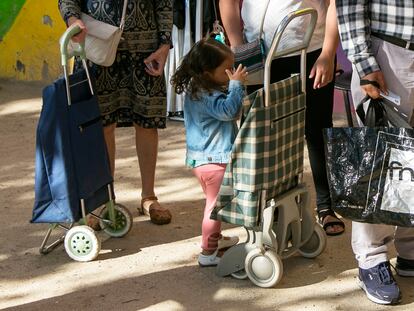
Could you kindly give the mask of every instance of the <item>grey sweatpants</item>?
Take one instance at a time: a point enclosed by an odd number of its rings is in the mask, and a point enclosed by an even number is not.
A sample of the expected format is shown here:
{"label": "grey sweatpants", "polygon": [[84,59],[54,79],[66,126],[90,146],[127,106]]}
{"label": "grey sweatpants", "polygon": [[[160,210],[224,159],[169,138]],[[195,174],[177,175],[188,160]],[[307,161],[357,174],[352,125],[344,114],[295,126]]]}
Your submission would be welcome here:
{"label": "grey sweatpants", "polygon": [[[367,269],[388,260],[388,248],[393,242],[399,257],[414,260],[414,228],[409,228],[353,222],[352,225],[352,247],[360,268]],[[372,37],[372,49],[375,57],[380,66],[385,78],[388,89],[401,97],[401,105],[395,106],[402,114],[406,115],[411,125],[414,125],[414,51],[409,51],[389,43]],[[364,95],[359,84],[359,77],[354,68],[351,86],[353,101],[356,105],[361,101]]]}

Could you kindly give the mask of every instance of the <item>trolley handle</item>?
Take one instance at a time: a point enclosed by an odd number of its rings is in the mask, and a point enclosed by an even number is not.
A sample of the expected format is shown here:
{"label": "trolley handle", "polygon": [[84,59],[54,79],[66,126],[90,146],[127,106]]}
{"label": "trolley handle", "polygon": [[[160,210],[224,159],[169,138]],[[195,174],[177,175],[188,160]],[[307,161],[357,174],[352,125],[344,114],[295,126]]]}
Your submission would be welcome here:
{"label": "trolley handle", "polygon": [[76,24],[69,26],[59,40],[61,56],[61,62],[62,66],[67,66],[67,60],[75,56],[79,56],[82,59],[86,59],[85,47],[85,43],[81,42],[78,44],[73,44],[69,52],[68,46],[71,39],[76,35],[81,32],[81,28]]}
{"label": "trolley handle", "polygon": [[[304,94],[306,91],[306,52],[313,34],[316,24],[318,16],[317,11],[311,8],[306,8],[300,10],[294,11],[288,14],[282,21],[275,32],[272,43],[265,61],[264,78],[265,107],[269,106],[270,102],[270,96],[269,92],[270,84],[270,73],[271,63],[273,59],[288,55],[300,51],[301,55],[300,76],[301,74],[301,89]],[[278,46],[284,32],[290,22],[294,19],[306,15],[310,15],[310,20],[303,41],[299,44],[281,51],[277,51]]]}
{"label": "trolley handle", "polygon": [[68,48],[69,43],[72,37],[81,32],[80,26],[76,24],[69,26],[59,40],[61,56],[61,63],[63,67],[65,81],[66,85],[66,89],[68,105],[71,105],[71,100],[69,79],[68,68],[68,60],[74,56],[78,56],[81,58],[83,66],[85,70],[90,90],[92,95],[94,95],[93,87],[90,75],[86,61],[85,42],[80,42],[77,44],[72,44],[70,51]]}

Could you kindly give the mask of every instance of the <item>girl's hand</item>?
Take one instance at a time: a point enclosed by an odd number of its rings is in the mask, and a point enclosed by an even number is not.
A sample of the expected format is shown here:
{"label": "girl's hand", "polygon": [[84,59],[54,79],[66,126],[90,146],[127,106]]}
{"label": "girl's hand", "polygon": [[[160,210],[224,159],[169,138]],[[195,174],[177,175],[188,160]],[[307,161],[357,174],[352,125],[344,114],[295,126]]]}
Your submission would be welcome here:
{"label": "girl's hand", "polygon": [[248,74],[247,69],[245,66],[244,68],[242,64],[239,64],[239,65],[235,71],[234,69],[231,71],[227,69],[226,68],[226,73],[228,76],[230,80],[238,80],[242,83],[245,83],[247,79]]}
{"label": "girl's hand", "polygon": [[144,63],[146,67],[145,70],[148,74],[154,76],[158,76],[162,75],[168,54],[169,53],[170,45],[166,44],[163,44],[154,52],[148,57],[144,60]]}
{"label": "girl's hand", "polygon": [[332,57],[321,54],[316,61],[311,70],[309,77],[310,79],[314,78],[313,88],[316,89],[323,87],[332,81],[334,72],[334,56]]}
{"label": "girl's hand", "polygon": [[81,31],[82,32],[80,32],[71,38],[72,41],[77,43],[84,42],[87,33],[87,29],[85,25],[82,20],[72,16],[68,20],[68,27],[74,24],[76,24],[80,27]]}

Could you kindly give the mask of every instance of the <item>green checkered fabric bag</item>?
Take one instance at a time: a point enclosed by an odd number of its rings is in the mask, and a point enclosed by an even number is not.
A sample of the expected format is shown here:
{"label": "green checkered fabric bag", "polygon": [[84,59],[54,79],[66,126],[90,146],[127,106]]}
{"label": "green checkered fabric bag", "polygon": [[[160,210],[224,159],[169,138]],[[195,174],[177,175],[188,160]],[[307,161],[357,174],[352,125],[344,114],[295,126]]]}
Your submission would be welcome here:
{"label": "green checkered fabric bag", "polygon": [[303,170],[304,130],[305,122],[305,95],[301,91],[300,75],[294,75],[289,78],[275,83],[270,86],[270,101],[272,105],[264,108],[264,90],[260,89],[244,98],[243,107],[244,120],[233,145],[231,157],[226,170],[219,194],[216,207],[212,213],[212,218],[234,224],[250,227],[257,226],[259,221],[259,203],[261,190],[267,190],[267,199],[273,198],[289,190],[297,185],[297,177]]}

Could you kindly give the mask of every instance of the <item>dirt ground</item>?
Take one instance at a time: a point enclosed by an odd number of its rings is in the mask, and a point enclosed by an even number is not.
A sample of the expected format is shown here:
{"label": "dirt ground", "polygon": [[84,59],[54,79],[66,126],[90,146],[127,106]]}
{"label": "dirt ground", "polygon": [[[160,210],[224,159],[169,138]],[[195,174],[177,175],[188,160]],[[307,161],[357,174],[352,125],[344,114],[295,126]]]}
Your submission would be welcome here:
{"label": "dirt ground", "polygon": [[[306,259],[299,256],[294,256],[283,261],[284,274],[281,280],[274,288],[268,289],[259,288],[250,281],[216,276],[214,268],[199,268],[196,260],[199,250],[203,197],[200,187],[190,171],[184,167],[184,149],[185,137],[182,123],[170,121],[167,130],[160,131],[160,142],[156,191],[162,203],[172,211],[173,222],[165,226],[157,226],[150,223],[148,217],[139,215],[136,209],[139,203],[140,187],[139,171],[135,151],[133,131],[129,129],[117,129],[116,193],[118,202],[128,207],[133,215],[133,228],[127,236],[121,239],[108,238],[103,232],[98,234],[102,241],[102,249],[97,259],[87,263],[76,262],[70,259],[61,246],[47,255],[40,255],[38,250],[47,229],[48,224],[30,224],[33,203],[35,130],[41,106],[41,84],[6,81],[0,81],[0,132],[1,136],[0,169],[0,213],[1,242],[0,251],[0,309],[9,310],[226,310],[389,310],[390,308],[371,303],[356,284],[357,271],[350,244],[350,223],[346,222],[346,234],[336,237],[329,237],[326,251],[315,259]],[[402,304],[391,308],[394,310],[414,310],[414,285],[412,279],[396,277],[403,292]],[[225,224],[224,233],[245,236],[244,229]],[[305,179],[314,198],[309,168],[306,164]],[[62,233],[57,230],[54,236]]]}

